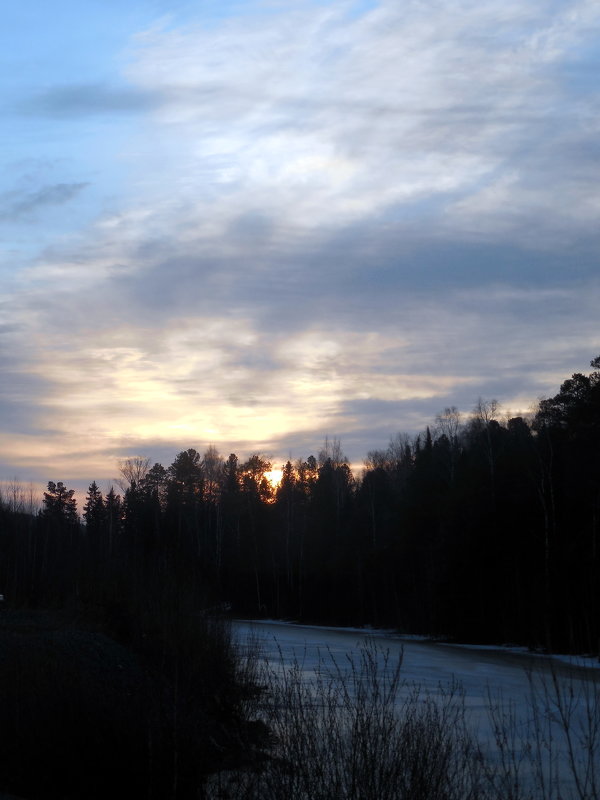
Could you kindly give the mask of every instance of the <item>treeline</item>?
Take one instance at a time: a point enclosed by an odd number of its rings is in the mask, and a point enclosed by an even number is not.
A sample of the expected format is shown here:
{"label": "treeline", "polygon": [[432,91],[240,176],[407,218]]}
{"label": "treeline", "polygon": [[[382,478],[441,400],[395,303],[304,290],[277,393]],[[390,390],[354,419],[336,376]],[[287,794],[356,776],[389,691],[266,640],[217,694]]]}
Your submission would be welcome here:
{"label": "treeline", "polygon": [[235,614],[264,615],[330,623],[392,626],[407,632],[438,634],[470,641],[503,641],[550,648],[599,651],[600,631],[600,356],[589,375],[577,374],[563,383],[557,396],[542,401],[533,417],[501,419],[496,402],[479,400],[473,414],[464,420],[455,408],[446,408],[422,435],[397,435],[386,450],[369,452],[362,477],[356,480],[337,440],[329,441],[318,455],[284,465],[280,484],[274,489],[267,477],[273,465],[258,454],[241,463],[234,454],[224,460],[215,449],[182,451],[168,468],[139,457],[121,464],[122,486],[104,496],[94,482],[89,488],[80,524],[72,491],[60,484],[49,483],[41,513],[34,515],[5,496],[0,503],[0,590],[15,605],[73,602],[95,604],[103,613],[119,614],[128,603],[170,581],[186,582],[203,605],[229,603]]}

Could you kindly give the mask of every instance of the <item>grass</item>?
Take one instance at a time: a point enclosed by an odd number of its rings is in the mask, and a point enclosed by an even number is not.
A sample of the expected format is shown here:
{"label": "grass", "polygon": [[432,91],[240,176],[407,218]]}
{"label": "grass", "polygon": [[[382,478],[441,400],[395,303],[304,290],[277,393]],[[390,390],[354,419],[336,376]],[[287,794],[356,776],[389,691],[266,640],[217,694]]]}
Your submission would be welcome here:
{"label": "grass", "polygon": [[572,673],[566,676],[550,664],[546,671],[528,671],[529,692],[526,718],[520,718],[513,704],[488,693],[488,711],[494,735],[495,745],[493,767],[487,766],[488,777],[497,797],[519,800],[523,798],[541,798],[545,800],[597,800],[600,796],[600,675],[582,672],[574,660]]}
{"label": "grass", "polygon": [[264,664],[260,679],[265,689],[246,711],[266,723],[271,735],[269,752],[251,769],[218,773],[207,783],[207,797],[234,800],[481,800],[600,800],[600,685],[586,674],[565,679],[552,669],[529,674],[529,699],[524,720],[513,704],[488,694],[489,739],[477,740],[460,685],[441,686],[434,692],[402,681],[402,663],[370,642],[342,663],[326,651],[315,673],[305,673],[302,662]]}
{"label": "grass", "polygon": [[266,665],[263,673],[264,695],[255,710],[270,730],[272,746],[269,756],[257,769],[215,778],[211,789],[214,797],[243,799],[329,800],[334,797],[361,800],[468,800],[481,797],[480,786],[486,778],[478,763],[478,751],[468,730],[462,693],[458,686],[451,686],[434,696],[416,687],[409,687],[402,681],[401,662],[379,652],[374,644],[368,644],[341,665],[327,652],[313,678],[306,679],[301,663]]}
{"label": "grass", "polygon": [[478,739],[459,683],[428,689],[404,681],[401,662],[370,640],[356,653],[340,660],[324,650],[316,670],[305,670],[302,661],[267,663],[261,659],[258,640],[237,644],[225,620],[200,611],[187,589],[155,588],[142,605],[121,608],[119,619],[98,632],[34,612],[4,614],[0,640],[0,788],[30,800],[92,800],[116,793],[146,800],[488,800],[600,800],[600,676],[573,672],[569,678],[553,669],[530,673],[527,710],[488,693],[489,737]]}

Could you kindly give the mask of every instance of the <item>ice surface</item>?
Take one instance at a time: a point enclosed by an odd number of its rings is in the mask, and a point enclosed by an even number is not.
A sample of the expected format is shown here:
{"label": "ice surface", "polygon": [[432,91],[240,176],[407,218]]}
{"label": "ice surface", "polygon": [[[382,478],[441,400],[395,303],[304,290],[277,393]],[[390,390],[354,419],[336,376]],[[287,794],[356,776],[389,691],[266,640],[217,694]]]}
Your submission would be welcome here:
{"label": "ice surface", "polygon": [[[495,744],[494,724],[490,717],[490,705],[500,708],[500,717],[511,724],[515,753],[522,754],[535,747],[535,732],[543,734],[540,755],[548,780],[554,787],[542,796],[551,798],[580,796],[574,791],[573,770],[567,766],[570,757],[583,775],[590,770],[590,720],[597,726],[594,757],[598,757],[600,773],[600,714],[598,708],[600,672],[596,669],[584,669],[581,664],[596,666],[593,661],[567,658],[552,659],[517,648],[454,645],[399,636],[389,631],[308,626],[271,621],[237,621],[233,626],[240,642],[250,637],[259,640],[263,657],[275,665],[287,665],[297,661],[307,679],[333,658],[342,668],[349,663],[347,656],[356,656],[366,641],[376,641],[381,659],[387,650],[393,659],[402,658],[402,673],[407,693],[415,683],[429,694],[443,693],[444,689],[458,682],[461,686],[470,724],[483,749],[491,760],[501,760]],[[570,748],[561,719],[564,710],[556,700],[562,698],[569,714]]]}

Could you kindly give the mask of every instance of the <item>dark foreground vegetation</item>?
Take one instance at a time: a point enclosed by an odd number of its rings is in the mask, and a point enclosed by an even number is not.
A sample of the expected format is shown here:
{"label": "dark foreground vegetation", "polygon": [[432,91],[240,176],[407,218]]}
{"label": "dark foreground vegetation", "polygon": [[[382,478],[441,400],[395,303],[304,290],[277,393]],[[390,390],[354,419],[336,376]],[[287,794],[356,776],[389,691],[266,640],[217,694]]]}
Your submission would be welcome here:
{"label": "dark foreground vegetation", "polygon": [[396,658],[370,641],[341,661],[325,650],[312,671],[302,660],[267,664],[257,673],[267,690],[249,702],[248,711],[266,723],[272,737],[269,755],[255,769],[219,772],[211,777],[207,787],[211,797],[235,800],[428,800],[600,800],[600,676],[586,670],[578,673],[550,664],[529,673],[529,691],[516,703],[490,688],[485,708],[469,708],[460,684],[455,682],[428,689],[402,680],[402,657]]}
{"label": "dark foreground vegetation", "polygon": [[167,613],[157,615],[148,627],[130,628],[128,636],[78,615],[45,611],[4,611],[0,616],[0,790],[28,800],[73,800],[118,797],[170,800],[205,797],[203,789],[207,774],[222,769],[240,769],[251,760],[255,761],[266,734],[262,723],[248,721],[243,706],[252,687],[242,673],[243,663],[234,652],[227,624],[194,613],[180,622]]}
{"label": "dark foreground vegetation", "polygon": [[80,521],[72,489],[50,481],[40,512],[19,484],[5,486],[0,497],[0,590],[5,598],[0,614],[0,788],[31,798],[103,798],[117,783],[129,797],[152,798],[201,798],[207,775],[262,760],[267,729],[247,704],[256,686],[236,652],[220,613],[226,605],[238,614],[266,615],[324,622],[394,626],[401,631],[437,634],[473,641],[506,641],[558,650],[598,653],[600,636],[600,356],[591,375],[575,375],[530,418],[500,419],[496,402],[481,400],[466,421],[454,408],[446,408],[420,437],[395,436],[387,450],[369,452],[363,477],[355,479],[338,441],[328,442],[318,456],[284,465],[281,484],[274,490],[266,476],[272,465],[256,454],[242,464],[233,453],[225,461],[212,446],[202,455],[193,448],[180,452],[168,468],[134,457],[121,463],[121,489],[102,494],[95,482],[90,485]]}

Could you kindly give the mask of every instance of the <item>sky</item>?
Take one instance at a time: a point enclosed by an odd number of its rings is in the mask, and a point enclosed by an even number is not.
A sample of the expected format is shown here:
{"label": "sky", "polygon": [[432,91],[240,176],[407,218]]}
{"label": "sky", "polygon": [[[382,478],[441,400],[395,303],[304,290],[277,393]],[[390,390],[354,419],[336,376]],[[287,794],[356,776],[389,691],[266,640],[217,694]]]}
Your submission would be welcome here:
{"label": "sky", "polygon": [[525,414],[600,353],[600,4],[595,0],[217,0],[21,0],[3,9],[0,46],[0,478],[84,486],[112,481],[120,459],[139,454],[168,466],[180,450],[215,445],[223,455],[262,453],[277,463],[318,453],[326,436],[338,438],[352,463],[360,463],[369,450],[382,449],[397,432],[418,433],[449,405],[469,414],[479,397],[498,400],[505,415]]}

